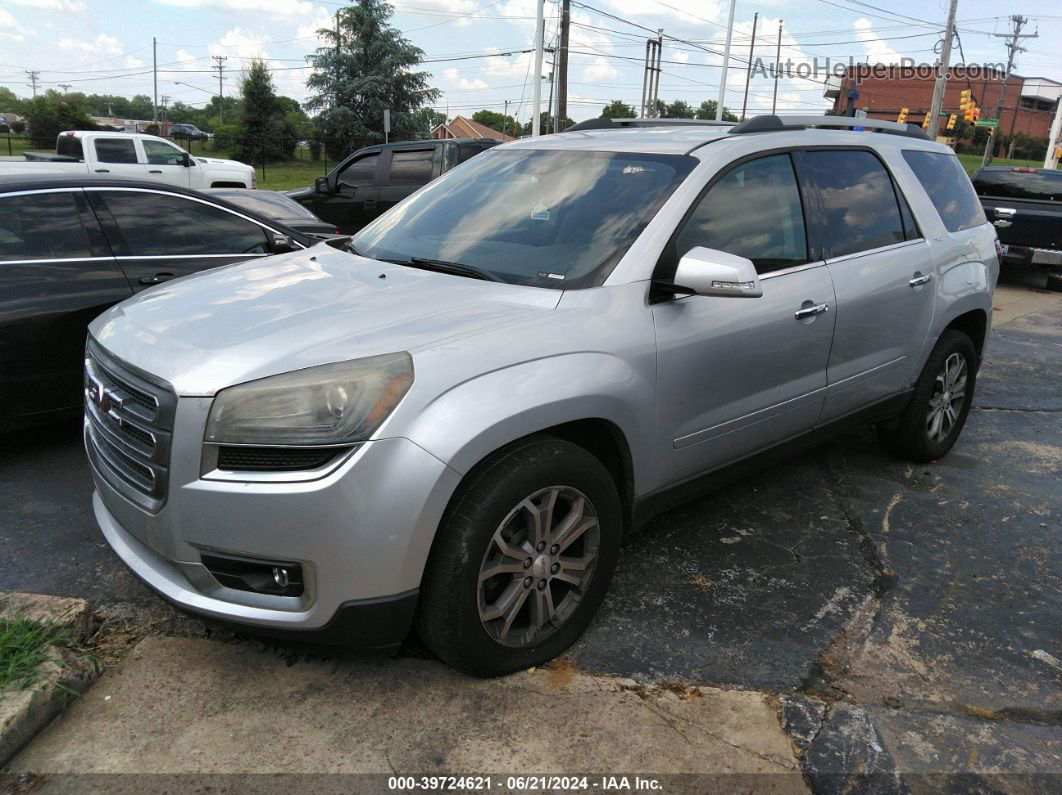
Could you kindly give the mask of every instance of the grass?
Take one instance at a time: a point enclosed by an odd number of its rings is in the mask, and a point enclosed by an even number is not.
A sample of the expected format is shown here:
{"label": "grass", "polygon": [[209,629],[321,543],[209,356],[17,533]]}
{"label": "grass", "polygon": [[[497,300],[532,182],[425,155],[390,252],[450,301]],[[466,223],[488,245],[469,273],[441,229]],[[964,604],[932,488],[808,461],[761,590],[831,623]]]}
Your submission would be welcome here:
{"label": "grass", "polygon": [[12,621],[0,621],[0,691],[26,688],[32,685],[37,675],[38,667],[47,657],[48,647],[55,645],[62,645],[66,642],[64,630],[22,619],[16,619]]}
{"label": "grass", "polygon": [[[312,187],[315,179],[327,173],[324,160],[316,161],[295,159],[291,161],[266,164],[264,168],[260,165],[257,169],[258,188],[272,190],[288,190],[305,187]],[[330,161],[328,165],[330,169],[335,166],[335,162]]]}
{"label": "grass", "polygon": [[[1011,166],[1043,168],[1043,160],[1028,160],[1016,159],[994,158],[991,163],[992,166]],[[978,154],[958,154],[959,159],[968,174],[972,174],[976,170],[981,167],[982,155]]]}

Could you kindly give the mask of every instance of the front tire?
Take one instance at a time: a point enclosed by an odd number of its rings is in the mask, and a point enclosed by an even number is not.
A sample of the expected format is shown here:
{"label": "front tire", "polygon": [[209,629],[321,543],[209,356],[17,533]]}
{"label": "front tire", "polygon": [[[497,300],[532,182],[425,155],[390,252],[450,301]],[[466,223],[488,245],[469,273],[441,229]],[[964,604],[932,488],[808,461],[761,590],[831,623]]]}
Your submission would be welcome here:
{"label": "front tire", "polygon": [[971,405],[976,381],[977,355],[973,343],[967,335],[948,328],[942,334],[932,351],[915,386],[910,402],[894,427],[879,427],[879,438],[886,448],[900,457],[922,463],[942,458],[955,443],[966,421]]}
{"label": "front tire", "polygon": [[418,635],[440,658],[462,671],[481,676],[494,676],[541,664],[559,655],[583,633],[604,597],[617,561],[622,531],[622,516],[618,491],[606,467],[585,449],[559,439],[541,436],[495,456],[474,472],[458,494],[441,527],[428,564],[417,621]]}

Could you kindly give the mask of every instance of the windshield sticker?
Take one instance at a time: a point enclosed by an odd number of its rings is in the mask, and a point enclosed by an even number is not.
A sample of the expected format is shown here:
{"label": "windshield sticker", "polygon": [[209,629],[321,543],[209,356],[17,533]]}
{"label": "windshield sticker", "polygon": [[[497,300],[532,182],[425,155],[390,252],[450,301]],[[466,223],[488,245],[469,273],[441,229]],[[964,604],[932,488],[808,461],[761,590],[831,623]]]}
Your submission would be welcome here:
{"label": "windshield sticker", "polygon": [[539,221],[549,221],[550,217],[550,213],[547,207],[541,204],[536,204],[531,210],[531,219]]}
{"label": "windshield sticker", "polygon": [[549,272],[538,272],[537,276],[540,278],[546,278],[560,280],[566,279],[564,274]]}

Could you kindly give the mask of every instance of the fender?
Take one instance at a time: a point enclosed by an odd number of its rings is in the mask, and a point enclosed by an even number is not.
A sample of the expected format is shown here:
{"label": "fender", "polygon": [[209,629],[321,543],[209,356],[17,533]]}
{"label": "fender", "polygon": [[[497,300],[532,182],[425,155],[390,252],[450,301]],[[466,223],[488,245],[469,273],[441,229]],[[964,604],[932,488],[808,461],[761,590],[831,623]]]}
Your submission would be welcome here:
{"label": "fender", "polygon": [[990,331],[992,312],[992,293],[993,277],[988,267],[982,261],[965,261],[946,269],[941,269],[936,290],[936,308],[930,330],[919,354],[916,366],[913,370],[912,380],[918,378],[934,346],[944,330],[958,317],[974,310],[980,310],[986,314],[986,335]]}

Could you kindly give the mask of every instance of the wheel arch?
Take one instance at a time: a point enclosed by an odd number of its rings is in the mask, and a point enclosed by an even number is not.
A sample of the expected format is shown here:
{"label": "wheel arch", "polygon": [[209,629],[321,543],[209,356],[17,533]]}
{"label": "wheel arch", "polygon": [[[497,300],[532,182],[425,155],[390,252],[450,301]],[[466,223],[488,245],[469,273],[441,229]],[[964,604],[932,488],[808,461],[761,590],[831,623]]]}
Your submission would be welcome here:
{"label": "wheel arch", "polygon": [[988,315],[984,309],[976,308],[962,313],[950,320],[943,330],[956,330],[963,333],[970,338],[974,345],[979,361],[982,357],[988,329]]}

